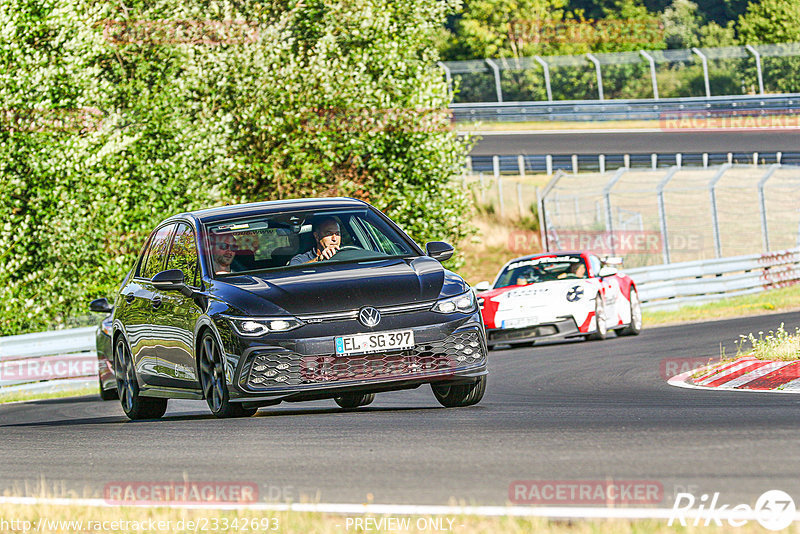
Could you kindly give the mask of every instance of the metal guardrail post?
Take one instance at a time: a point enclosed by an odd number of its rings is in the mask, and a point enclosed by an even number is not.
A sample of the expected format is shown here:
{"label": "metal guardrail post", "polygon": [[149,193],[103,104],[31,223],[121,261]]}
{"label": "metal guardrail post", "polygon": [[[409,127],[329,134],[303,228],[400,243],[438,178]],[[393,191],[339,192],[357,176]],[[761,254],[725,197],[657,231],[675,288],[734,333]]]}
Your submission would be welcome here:
{"label": "metal guardrail post", "polygon": [[658,161],[658,156],[656,153],[652,153],[654,154],[651,154],[651,167],[654,171],[655,170],[657,169]]}
{"label": "metal guardrail post", "polygon": [[671,167],[663,179],[659,183],[657,187],[657,193],[660,227],[662,236],[663,256],[665,265],[671,263],[670,258],[669,238],[666,217],[664,198],[664,189],[672,178],[680,169],[677,165]]}
{"label": "metal guardrail post", "polygon": [[525,164],[524,155],[519,154],[521,155],[518,155],[518,169],[519,175],[524,178],[526,174],[525,169]]}
{"label": "metal guardrail post", "polygon": [[759,52],[751,45],[747,44],[745,47],[754,57],[756,62],[756,66],[757,76],[759,87],[759,94],[764,95],[764,85],[763,78],[761,57]]}
{"label": "metal guardrail post", "polygon": [[492,162],[493,176],[497,179],[500,175],[500,171],[499,156],[495,154],[492,158]]}
{"label": "metal guardrail post", "polygon": [[601,67],[600,63],[596,56],[590,53],[587,53],[586,56],[595,65],[596,75],[598,86],[598,96],[600,101],[604,100],[604,96],[603,87]]}
{"label": "metal guardrail post", "polygon": [[639,50],[640,54],[647,59],[650,65],[650,72],[654,98],[655,100],[659,99],[658,87],[657,82],[656,72],[656,68],[654,58],[650,54],[643,50]]}
{"label": "metal guardrail post", "polygon": [[605,173],[606,171],[606,167],[605,163],[606,163],[604,154],[600,154],[598,157],[598,161],[600,172],[601,173]]}
{"label": "metal guardrail post", "polygon": [[704,78],[706,97],[711,97],[710,86],[708,68],[708,63],[707,58],[697,47],[692,47],[692,52],[696,54],[701,59],[703,68]]}
{"label": "metal guardrail post", "polygon": [[765,253],[770,251],[767,214],[764,190],[766,182],[770,179],[777,169],[782,166],[778,163],[777,163],[770,166],[768,170],[758,182],[758,189],[759,203],[762,231],[763,250]]}
{"label": "metal guardrail post", "polygon": [[572,164],[573,174],[577,174],[579,171],[578,160],[578,156],[574,153],[571,158]]}
{"label": "metal guardrail post", "polygon": [[715,190],[716,185],[727,171],[731,168],[732,164],[723,164],[720,169],[710,181],[708,185],[709,189],[711,207],[712,223],[716,257],[718,258],[722,258],[720,233]]}
{"label": "metal guardrail post", "polygon": [[546,174],[550,177],[553,173],[553,162],[552,155],[549,154],[545,156],[546,168]]}
{"label": "metal guardrail post", "polygon": [[536,194],[536,199],[537,213],[539,221],[540,231],[540,242],[546,251],[548,250],[547,245],[546,225],[546,221],[544,217],[544,206],[540,192],[540,188],[537,186],[535,190]]}
{"label": "metal guardrail post", "polygon": [[495,83],[498,104],[503,102],[501,83],[499,68],[496,62],[491,59],[485,59],[487,64],[491,67],[494,73]]}
{"label": "metal guardrail post", "polygon": [[[616,172],[610,181],[606,185],[603,190],[606,212],[606,229],[610,235],[613,231],[613,218],[610,197],[611,191],[616,184],[629,169],[625,167],[620,167]],[[613,236],[610,240],[611,244],[611,249],[612,255],[616,254]]]}
{"label": "metal guardrail post", "polygon": [[547,97],[548,101],[552,102],[553,100],[552,93],[550,76],[549,65],[542,57],[537,55],[533,57],[543,68]]}
{"label": "metal guardrail post", "polygon": [[446,66],[446,64],[438,60],[437,65],[439,66],[444,70],[446,82],[448,87],[448,90],[451,91],[453,90],[452,85],[452,80],[450,68]]}

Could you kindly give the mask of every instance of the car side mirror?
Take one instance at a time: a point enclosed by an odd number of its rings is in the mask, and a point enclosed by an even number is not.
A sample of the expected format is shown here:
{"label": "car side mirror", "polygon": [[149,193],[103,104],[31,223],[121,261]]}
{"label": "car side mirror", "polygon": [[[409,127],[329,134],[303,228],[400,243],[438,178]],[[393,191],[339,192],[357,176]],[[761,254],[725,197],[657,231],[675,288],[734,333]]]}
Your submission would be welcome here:
{"label": "car side mirror", "polygon": [[151,282],[156,289],[163,290],[176,290],[187,296],[192,296],[193,292],[185,283],[185,276],[182,270],[178,269],[172,269],[160,272],[153,276]]}
{"label": "car side mirror", "polygon": [[432,258],[437,260],[443,262],[451,258],[454,253],[454,248],[446,242],[433,241],[435,242],[428,242],[425,246],[426,254]]}
{"label": "car side mirror", "polygon": [[601,278],[612,276],[618,273],[618,269],[612,267],[606,266],[602,266],[597,275]]}
{"label": "car side mirror", "polygon": [[105,297],[94,300],[90,302],[89,307],[91,312],[106,313],[113,313],[113,307],[108,301]]}
{"label": "car side mirror", "polygon": [[474,289],[479,292],[481,292],[488,291],[491,287],[489,282],[487,281],[482,281],[475,285]]}

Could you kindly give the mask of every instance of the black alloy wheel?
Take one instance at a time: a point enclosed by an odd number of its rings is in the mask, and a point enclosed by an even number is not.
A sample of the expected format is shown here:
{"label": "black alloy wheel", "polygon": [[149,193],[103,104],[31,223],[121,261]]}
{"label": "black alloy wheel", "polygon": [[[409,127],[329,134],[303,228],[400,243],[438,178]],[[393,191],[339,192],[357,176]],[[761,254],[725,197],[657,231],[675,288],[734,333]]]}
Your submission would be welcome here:
{"label": "black alloy wheel", "polygon": [[213,415],[219,418],[246,417],[254,415],[258,408],[246,408],[240,403],[231,403],[226,383],[225,369],[222,357],[222,351],[214,336],[210,331],[206,331],[201,340],[199,363],[200,379],[203,394]]}
{"label": "black alloy wheel", "polygon": [[482,399],[485,392],[486,384],[486,375],[480,377],[474,382],[466,384],[462,384],[450,385],[446,383],[442,384],[430,384],[434,395],[441,405],[445,407],[464,407],[476,404]]}
{"label": "black alloy wheel", "polygon": [[139,394],[139,388],[134,366],[128,345],[123,337],[119,336],[115,345],[114,358],[114,369],[117,386],[117,390],[122,407],[127,417],[132,420],[157,419],[163,416],[167,408],[168,400],[164,398],[144,397]]}

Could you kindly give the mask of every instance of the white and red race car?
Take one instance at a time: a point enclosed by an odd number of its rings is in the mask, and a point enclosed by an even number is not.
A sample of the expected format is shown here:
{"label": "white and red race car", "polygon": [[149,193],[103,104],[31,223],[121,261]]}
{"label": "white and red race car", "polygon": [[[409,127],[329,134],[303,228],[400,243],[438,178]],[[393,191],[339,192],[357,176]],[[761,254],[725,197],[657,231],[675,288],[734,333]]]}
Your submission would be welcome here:
{"label": "white and red race car", "polygon": [[641,307],[635,284],[631,278],[613,267],[622,263],[620,258],[606,258],[602,260],[588,251],[573,252],[548,252],[517,258],[507,263],[500,271],[493,283],[481,282],[475,286],[485,325],[489,347],[501,344],[530,344],[536,340],[581,337],[600,340],[605,338],[609,330],[615,330],[618,335],[637,335],[642,327]]}

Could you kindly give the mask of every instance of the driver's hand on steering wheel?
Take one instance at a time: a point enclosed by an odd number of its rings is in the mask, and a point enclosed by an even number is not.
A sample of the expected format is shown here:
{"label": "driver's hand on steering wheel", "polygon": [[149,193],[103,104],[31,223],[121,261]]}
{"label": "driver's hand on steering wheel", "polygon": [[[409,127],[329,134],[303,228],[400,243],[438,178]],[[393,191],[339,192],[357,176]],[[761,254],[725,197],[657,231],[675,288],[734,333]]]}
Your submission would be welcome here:
{"label": "driver's hand on steering wheel", "polygon": [[318,261],[331,259],[339,250],[339,245],[331,244],[324,249],[318,254],[317,259]]}

